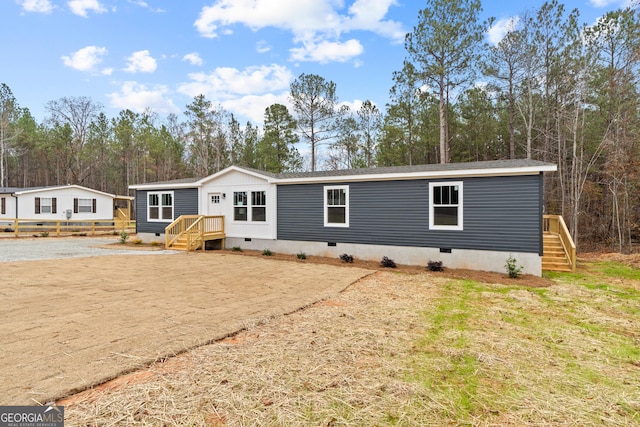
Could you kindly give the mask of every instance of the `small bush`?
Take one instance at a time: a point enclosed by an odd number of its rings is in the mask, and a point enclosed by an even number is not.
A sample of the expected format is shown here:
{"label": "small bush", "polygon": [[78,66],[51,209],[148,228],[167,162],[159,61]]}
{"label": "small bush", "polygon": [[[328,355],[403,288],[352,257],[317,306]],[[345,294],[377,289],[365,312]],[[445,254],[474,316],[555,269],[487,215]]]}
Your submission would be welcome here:
{"label": "small bush", "polygon": [[234,246],[233,248],[232,246],[232,251],[235,252],[242,252],[242,248],[239,246]]}
{"label": "small bush", "polygon": [[518,266],[517,264],[517,260],[512,256],[514,255],[510,255],[507,259],[505,265],[506,270],[510,278],[518,278],[520,275],[524,267],[522,265]]}
{"label": "small bush", "polygon": [[264,249],[262,253],[263,256],[272,256],[273,254],[273,252],[272,251],[268,249]]}
{"label": "small bush", "polygon": [[149,244],[152,246],[158,246],[162,245],[162,243],[158,241],[153,241]]}
{"label": "small bush", "polygon": [[142,244],[143,240],[142,242],[142,239],[138,239],[140,238],[133,240],[133,244],[138,245]]}
{"label": "small bush", "polygon": [[396,265],[394,261],[385,256],[384,256],[381,261],[381,266],[387,268],[396,268]]}
{"label": "small bush", "polygon": [[297,255],[297,257],[298,259],[305,260],[307,257],[305,253],[303,252],[299,252]]}
{"label": "small bush", "polygon": [[40,236],[43,237],[48,237],[49,235],[49,231],[44,231],[40,233]]}
{"label": "small bush", "polygon": [[129,234],[126,231],[122,231],[120,234],[120,239],[119,239],[121,244],[125,244],[129,238]]}
{"label": "small bush", "polygon": [[444,271],[443,262],[441,261],[429,261],[427,265],[427,269],[431,271],[438,272]]}
{"label": "small bush", "polygon": [[354,259],[353,255],[350,255],[345,253],[345,254],[340,255],[339,258],[344,262],[349,263],[353,263]]}
{"label": "small bush", "polygon": [[113,235],[114,235],[114,236],[119,234],[120,233],[116,230],[114,230],[110,233]]}

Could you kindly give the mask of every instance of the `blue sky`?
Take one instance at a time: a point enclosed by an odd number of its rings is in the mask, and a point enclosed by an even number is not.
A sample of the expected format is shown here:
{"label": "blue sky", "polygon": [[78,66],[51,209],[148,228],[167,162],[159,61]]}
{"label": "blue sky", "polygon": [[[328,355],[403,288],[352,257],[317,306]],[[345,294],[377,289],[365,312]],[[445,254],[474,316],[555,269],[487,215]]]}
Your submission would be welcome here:
{"label": "blue sky", "polygon": [[[234,114],[243,122],[262,123],[264,109],[275,102],[287,105],[289,84],[302,73],[317,74],[336,83],[339,101],[356,108],[367,98],[384,110],[392,82],[392,72],[401,69],[405,55],[403,37],[416,23],[419,9],[426,7],[426,1],[410,0],[33,0],[0,0],[0,82],[9,85],[20,106],[29,108],[39,122],[46,118],[45,103],[67,96],[86,96],[103,105],[106,116],[115,117],[123,108],[141,112],[147,107],[161,116],[171,113],[179,114],[200,93]],[[484,0],[482,18],[496,17],[496,26],[487,38],[496,37],[508,19],[527,9],[537,9],[543,1]],[[622,7],[630,0],[570,0],[563,2],[568,9],[579,8],[582,22],[591,23],[607,11]]]}

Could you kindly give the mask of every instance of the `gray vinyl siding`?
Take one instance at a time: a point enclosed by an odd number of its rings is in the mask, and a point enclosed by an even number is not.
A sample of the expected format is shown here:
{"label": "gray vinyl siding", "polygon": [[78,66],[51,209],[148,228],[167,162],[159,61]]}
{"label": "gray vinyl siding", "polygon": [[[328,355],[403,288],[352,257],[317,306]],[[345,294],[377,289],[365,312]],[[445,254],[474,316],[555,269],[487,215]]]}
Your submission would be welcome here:
{"label": "gray vinyl siding", "polygon": [[[196,188],[190,189],[178,189],[154,190],[150,192],[173,191],[174,219],[178,218],[181,215],[193,215],[198,214],[198,192]],[[147,222],[147,203],[148,199],[147,195],[148,191],[144,190],[136,190],[136,210],[137,218],[136,222],[137,228],[137,232],[144,233],[158,233],[163,234],[166,226],[171,222]]]}
{"label": "gray vinyl siding", "polygon": [[429,230],[429,180],[407,180],[368,182],[335,183],[330,185],[348,185],[350,202],[349,228],[324,227],[324,184],[278,185],[278,205],[277,236],[279,240],[312,241],[421,247],[507,251],[541,253],[541,212],[542,200],[541,175],[490,177],[438,180],[432,182],[463,181],[463,231]]}

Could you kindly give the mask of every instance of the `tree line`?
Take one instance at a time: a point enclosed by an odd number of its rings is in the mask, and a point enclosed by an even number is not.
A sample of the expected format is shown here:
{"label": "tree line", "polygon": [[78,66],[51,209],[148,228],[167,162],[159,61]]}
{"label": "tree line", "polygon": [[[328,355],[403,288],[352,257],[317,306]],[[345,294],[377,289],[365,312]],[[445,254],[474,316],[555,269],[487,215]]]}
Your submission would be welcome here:
{"label": "tree line", "polygon": [[78,184],[112,193],[127,194],[129,184],[207,176],[233,164],[274,172],[351,168],[525,158],[557,163],[558,171],[545,177],[545,212],[563,215],[579,248],[601,244],[618,251],[632,251],[640,230],[638,148],[640,141],[640,109],[638,92],[640,56],[640,18],[637,6],[609,12],[592,25],[581,24],[578,10],[569,11],[556,0],[548,1],[537,9],[522,10],[496,45],[487,45],[484,37],[494,20],[480,21],[480,0],[428,0],[415,26],[405,39],[406,58],[393,74],[388,103],[382,108],[367,100],[355,111],[339,102],[336,83],[314,74],[301,74],[290,84],[289,107],[276,103],[265,109],[263,126],[239,122],[235,116],[203,95],[196,96],[181,115],[161,117],[150,110],[140,113],[124,110],[111,119],[104,114],[102,105],[86,97],[66,97],[46,103],[47,118],[39,124],[27,108],[21,107],[6,84],[0,84],[0,187]]}

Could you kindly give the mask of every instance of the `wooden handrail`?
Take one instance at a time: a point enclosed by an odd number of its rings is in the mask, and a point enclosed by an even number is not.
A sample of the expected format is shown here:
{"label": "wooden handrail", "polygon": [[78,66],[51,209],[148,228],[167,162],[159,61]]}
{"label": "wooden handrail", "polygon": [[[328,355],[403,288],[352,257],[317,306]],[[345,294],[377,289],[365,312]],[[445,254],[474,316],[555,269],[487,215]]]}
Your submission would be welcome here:
{"label": "wooden handrail", "polygon": [[562,244],[565,253],[570,264],[571,271],[576,272],[576,260],[577,262],[576,247],[569,232],[563,217],[559,215],[543,215],[543,232],[553,233],[558,235]]}
{"label": "wooden handrail", "polygon": [[[72,220],[17,218],[11,218],[6,220],[7,227],[5,231],[10,231],[17,239],[22,234],[27,234],[30,236],[38,232],[41,236],[50,235],[58,237],[64,235],[95,235],[99,232],[106,234],[110,234],[119,231],[135,231],[135,222],[127,221],[123,220],[121,224],[116,224],[116,218],[110,219],[88,220]],[[1,223],[6,221],[0,220]]]}
{"label": "wooden handrail", "polygon": [[182,215],[175,220],[169,225],[165,229],[165,247],[168,248],[180,237],[188,227],[200,217],[199,215]]}
{"label": "wooden handrail", "polygon": [[210,234],[224,234],[224,216],[185,215],[181,216],[165,228],[165,248],[170,248],[181,236],[185,236],[187,241],[187,251],[191,250],[194,243],[204,243],[205,235]]}

